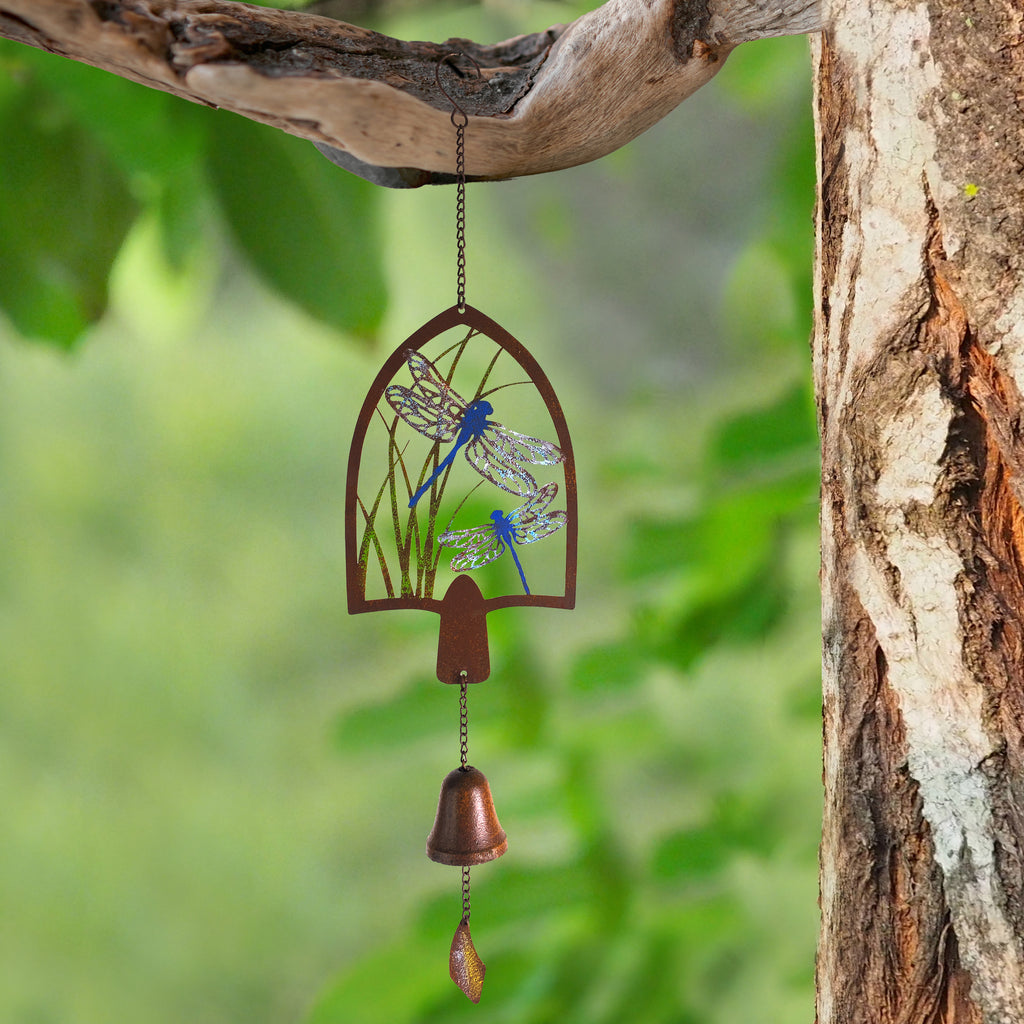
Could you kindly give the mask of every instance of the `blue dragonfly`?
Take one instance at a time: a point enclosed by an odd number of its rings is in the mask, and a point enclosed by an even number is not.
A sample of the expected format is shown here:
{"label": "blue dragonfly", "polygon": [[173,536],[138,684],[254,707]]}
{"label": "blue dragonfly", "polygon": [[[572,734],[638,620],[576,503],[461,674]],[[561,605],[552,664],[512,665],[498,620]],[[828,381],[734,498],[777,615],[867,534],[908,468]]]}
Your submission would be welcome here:
{"label": "blue dragonfly", "polygon": [[453,447],[408,502],[411,509],[454,460],[461,449],[467,460],[482,476],[503,490],[521,496],[533,494],[537,488],[536,481],[524,464],[551,465],[563,462],[563,453],[555,444],[515,432],[487,418],[494,411],[491,403],[483,398],[467,403],[455,392],[430,360],[415,350],[406,352],[406,360],[413,379],[412,387],[394,384],[386,388],[385,397],[392,408],[409,426],[430,439],[445,443],[454,442]]}
{"label": "blue dragonfly", "polygon": [[545,511],[558,491],[558,484],[553,482],[540,488],[524,503],[506,515],[500,510],[495,510],[490,514],[491,524],[468,529],[444,532],[438,538],[438,545],[462,549],[451,561],[452,571],[461,572],[481,567],[499,558],[507,548],[510,552],[520,576],[526,595],[530,592],[524,572],[516,551],[516,545],[532,543],[550,535],[566,524],[568,515],[565,510]]}

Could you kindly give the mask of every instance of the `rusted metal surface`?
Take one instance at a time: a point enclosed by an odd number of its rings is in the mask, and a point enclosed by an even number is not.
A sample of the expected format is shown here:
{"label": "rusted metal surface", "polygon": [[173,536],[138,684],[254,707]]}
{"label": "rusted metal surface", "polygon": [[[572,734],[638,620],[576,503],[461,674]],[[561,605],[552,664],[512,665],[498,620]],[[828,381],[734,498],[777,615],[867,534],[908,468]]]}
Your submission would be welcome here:
{"label": "rusted metal surface", "polygon": [[365,515],[361,510],[358,489],[363,446],[369,429],[378,412],[386,388],[406,364],[407,352],[417,351],[445,331],[463,325],[487,337],[511,355],[527,375],[542,398],[551,418],[564,459],[562,466],[564,483],[560,494],[568,519],[563,531],[565,542],[565,570],[563,591],[555,594],[506,594],[482,599],[485,614],[497,608],[526,605],[572,609],[575,603],[578,522],[575,465],[571,441],[561,406],[549,381],[540,366],[520,342],[501,326],[472,306],[467,305],[464,310],[452,306],[425,324],[398,347],[385,363],[370,389],[357,420],[348,464],[346,510],[347,589],[349,611],[354,614],[376,610],[419,609],[442,613],[443,601],[434,597],[403,594],[380,598],[368,598],[366,594],[366,568],[359,564],[360,526],[365,524]]}
{"label": "rusted metal surface", "polygon": [[463,919],[459,925],[453,938],[450,953],[449,966],[450,976],[456,984],[473,1003],[479,1003],[486,968],[476,951],[472,941],[468,920]]}
{"label": "rusted metal surface", "polygon": [[488,678],[490,669],[486,622],[486,609],[482,593],[470,576],[460,575],[451,584],[441,603],[439,640],[437,662],[437,679],[450,684],[478,683]]}
{"label": "rusted metal surface", "polygon": [[498,820],[487,779],[478,769],[467,765],[453,770],[445,777],[440,793],[435,822],[426,842],[426,851],[429,858],[438,863],[456,866],[471,866],[485,863],[503,855],[508,848],[507,837]]}

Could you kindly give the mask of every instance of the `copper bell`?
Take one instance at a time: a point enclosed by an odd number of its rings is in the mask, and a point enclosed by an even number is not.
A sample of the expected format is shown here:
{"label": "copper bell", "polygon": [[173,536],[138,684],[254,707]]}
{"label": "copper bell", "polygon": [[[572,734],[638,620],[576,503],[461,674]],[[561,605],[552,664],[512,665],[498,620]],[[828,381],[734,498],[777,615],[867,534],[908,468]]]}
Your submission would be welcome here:
{"label": "copper bell", "polygon": [[498,820],[487,780],[483,773],[471,766],[451,770],[442,783],[434,826],[427,839],[426,850],[429,859],[439,863],[458,866],[478,865],[500,857],[507,849],[507,837]]}

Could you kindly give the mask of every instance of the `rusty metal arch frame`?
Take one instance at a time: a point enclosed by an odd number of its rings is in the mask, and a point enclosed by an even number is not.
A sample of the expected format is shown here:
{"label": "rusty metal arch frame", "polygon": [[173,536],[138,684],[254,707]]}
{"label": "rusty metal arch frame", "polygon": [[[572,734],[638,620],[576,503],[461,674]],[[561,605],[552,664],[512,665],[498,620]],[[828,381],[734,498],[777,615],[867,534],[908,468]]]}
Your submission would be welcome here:
{"label": "rusty metal arch frame", "polygon": [[563,595],[512,595],[483,599],[484,612],[506,607],[533,606],[571,609],[575,606],[577,561],[578,519],[575,462],[568,429],[560,403],[544,371],[525,347],[498,323],[468,304],[461,309],[456,304],[431,319],[398,346],[382,367],[370,388],[357,420],[348,461],[345,514],[346,536],[346,574],[348,609],[351,614],[385,610],[418,609],[441,613],[443,601],[437,598],[408,597],[367,599],[363,580],[363,593],[359,593],[359,580],[356,571],[358,543],[357,489],[362,450],[368,428],[386,388],[405,363],[405,352],[419,349],[447,330],[464,325],[484,334],[514,358],[537,388],[551,417],[564,458],[564,494],[567,516],[565,531],[565,583]]}

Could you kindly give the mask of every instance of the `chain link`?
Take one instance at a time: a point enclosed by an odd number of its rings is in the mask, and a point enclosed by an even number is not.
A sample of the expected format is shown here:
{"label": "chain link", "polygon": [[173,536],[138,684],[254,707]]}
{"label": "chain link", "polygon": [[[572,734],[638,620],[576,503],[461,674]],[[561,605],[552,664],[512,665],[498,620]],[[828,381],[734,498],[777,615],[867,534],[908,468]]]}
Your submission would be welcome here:
{"label": "chain link", "polygon": [[468,676],[464,669],[460,674],[460,748],[461,766],[464,770],[468,765],[468,709],[467,704]]}
{"label": "chain link", "polygon": [[470,866],[463,866],[462,871],[462,923],[469,924],[471,909],[470,902]]}
{"label": "chain link", "polygon": [[465,294],[466,290],[465,223],[465,130],[469,117],[462,111],[452,110],[451,120],[456,129],[456,168],[457,190],[456,220],[457,262],[457,307],[460,312],[464,312],[466,308]]}
{"label": "chain link", "polygon": [[[460,673],[460,750],[461,766],[464,770],[468,765],[468,708],[467,704],[468,686],[468,673],[463,669]],[[468,924],[470,917],[470,866],[462,866],[462,922]]]}

